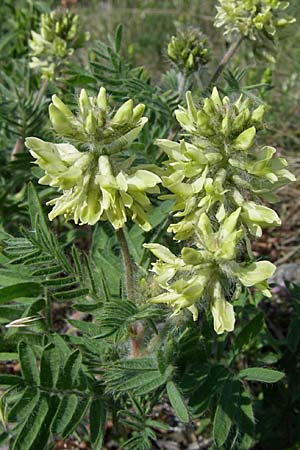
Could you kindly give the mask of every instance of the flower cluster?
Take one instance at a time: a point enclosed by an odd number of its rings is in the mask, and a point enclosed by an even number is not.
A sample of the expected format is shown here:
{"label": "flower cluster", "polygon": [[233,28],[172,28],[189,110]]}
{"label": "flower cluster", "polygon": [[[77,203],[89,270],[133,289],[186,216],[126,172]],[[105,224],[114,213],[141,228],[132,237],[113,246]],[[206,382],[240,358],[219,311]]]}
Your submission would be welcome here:
{"label": "flower cluster", "polygon": [[252,40],[256,40],[258,32],[262,31],[269,37],[273,37],[277,29],[283,27],[291,23],[295,22],[295,18],[283,14],[285,9],[289,6],[289,2],[278,0],[219,0],[220,5],[216,7],[218,12],[216,16],[215,25],[219,27],[225,26],[225,34],[230,34],[237,32]]}
{"label": "flower cluster", "polygon": [[89,39],[89,33],[83,33],[79,28],[78,23],[79,17],[73,13],[68,11],[52,11],[51,13],[43,14],[41,16],[40,32],[31,31],[32,39],[29,40],[30,53],[31,57],[30,67],[41,70],[43,78],[53,80],[57,68],[65,58],[71,55],[74,51],[74,49],[82,47],[84,43]]}
{"label": "flower cluster", "polygon": [[189,27],[178,32],[177,36],[172,36],[170,43],[168,45],[168,56],[177,66],[180,70],[189,72],[198,70],[202,66],[206,65],[210,60],[210,51],[207,45],[207,37],[193,27]]}
{"label": "flower cluster", "polygon": [[274,273],[275,267],[272,263],[266,261],[244,264],[237,262],[238,250],[238,245],[244,232],[241,227],[237,227],[241,209],[240,207],[222,222],[218,230],[214,231],[211,221],[205,213],[201,215],[197,226],[198,234],[195,248],[183,247],[180,259],[174,255],[166,248],[158,244],[145,244],[159,260],[153,265],[156,280],[165,292],[151,299],[155,303],[166,303],[175,308],[174,313],[178,313],[182,308],[188,308],[192,313],[195,321],[198,317],[198,310],[196,305],[201,299],[203,304],[209,302],[213,316],[215,331],[219,334],[233,330],[235,320],[233,306],[225,299],[241,285],[249,287],[254,286],[265,295],[270,296],[266,280]]}
{"label": "flower cluster", "polygon": [[109,220],[115,229],[123,228],[128,216],[142,228],[147,231],[151,228],[147,213],[151,205],[147,193],[159,192],[157,185],[161,180],[158,176],[146,170],[136,167],[132,168],[132,159],[125,161],[118,159],[117,153],[129,147],[132,142],[138,135],[147,120],[143,117],[144,105],[140,104],[134,108],[131,100],[122,105],[115,113],[111,113],[108,106],[105,89],[101,88],[96,98],[88,97],[86,92],[82,90],[78,100],[79,108],[79,114],[75,115],[57,96],[53,96],[53,103],[49,106],[51,120],[54,128],[59,134],[72,142],[76,142],[80,150],[70,143],[55,144],[32,137],[26,139],[26,145],[38,164],[45,174],[38,182],[60,188],[63,192],[61,196],[50,201],[49,205],[55,205],[49,215],[50,220],[59,215],[64,215],[67,220],[73,219],[75,223],[94,225],[99,220]]}
{"label": "flower cluster", "polygon": [[232,104],[227,96],[221,99],[215,87],[210,98],[206,98],[202,107],[198,112],[188,91],[187,96],[188,109],[181,108],[176,113],[177,120],[189,136],[189,140],[183,140],[179,143],[163,139],[156,142],[168,156],[167,173],[163,178],[163,184],[172,193],[165,196],[175,200],[174,211],[181,220],[170,226],[169,231],[175,232],[175,238],[180,240],[189,238],[195,234],[195,226],[203,212],[208,213],[215,211],[216,218],[220,222],[237,207],[241,207],[240,220],[250,233],[260,237],[263,227],[280,225],[280,220],[275,211],[258,203],[259,199],[271,202],[278,200],[274,191],[295,178],[286,168],[287,163],[284,158],[274,157],[275,148],[268,146],[256,149],[256,133],[262,127],[265,108],[262,104],[252,111],[249,106],[249,99],[240,98]]}
{"label": "flower cluster", "polygon": [[273,49],[272,46],[277,29],[284,27],[289,24],[293,23],[296,19],[285,14],[285,10],[289,6],[289,2],[278,0],[219,0],[219,6],[216,7],[218,12],[216,16],[215,23],[215,27],[225,27],[225,35],[230,35],[238,33],[245,37],[250,39],[253,43],[254,51],[258,54],[273,62],[276,60],[272,54]]}
{"label": "flower cluster", "polygon": [[126,102],[117,110],[115,114],[111,114],[107,100],[106,89],[101,87],[97,97],[89,97],[85,89],[82,89],[78,99],[78,106],[79,110],[76,116],[55,94],[52,98],[52,103],[49,108],[49,114],[53,127],[57,134],[79,145],[84,145],[88,149],[100,147],[102,153],[109,154],[117,153],[127,148],[137,137],[147,121],[147,117],[142,117],[145,109],[144,104],[138,104],[135,108],[131,99]]}
{"label": "flower cluster", "polygon": [[157,244],[148,244],[147,246],[159,259],[153,266],[156,280],[164,292],[150,300],[156,303],[166,303],[175,308],[175,314],[184,308],[188,308],[196,321],[198,314],[198,304],[209,304],[214,318],[214,327],[216,332],[232,331],[234,324],[234,314],[232,305],[229,301],[242,286],[254,287],[269,297],[267,280],[274,272],[275,266],[267,261],[253,262],[249,241],[249,235],[260,236],[263,228],[280,224],[280,219],[274,210],[259,203],[260,199],[274,202],[277,198],[274,191],[288,182],[294,180],[294,176],[286,169],[287,162],[282,158],[274,157],[275,149],[271,147],[256,148],[256,133],[262,126],[264,107],[250,108],[249,100],[241,97],[236,102],[231,102],[228,97],[220,98],[218,91],[214,88],[211,97],[206,99],[201,109],[197,111],[190,93],[187,93],[187,109],[180,107],[176,112],[176,117],[185,132],[186,139],[179,143],[166,140],[158,140],[157,143],[168,156],[166,174],[162,180],[163,184],[171,193],[163,197],[173,199],[175,216],[180,217],[180,221],[168,227],[178,240],[192,240],[194,247],[184,247],[180,257],[176,257],[167,249]]}

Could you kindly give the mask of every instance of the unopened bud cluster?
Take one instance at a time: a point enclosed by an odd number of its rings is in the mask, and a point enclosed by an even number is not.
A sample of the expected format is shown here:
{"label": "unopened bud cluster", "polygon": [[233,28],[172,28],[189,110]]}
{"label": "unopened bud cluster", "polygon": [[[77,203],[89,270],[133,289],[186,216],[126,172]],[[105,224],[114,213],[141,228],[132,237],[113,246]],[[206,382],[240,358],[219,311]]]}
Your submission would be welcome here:
{"label": "unopened bud cluster", "polygon": [[145,105],[139,103],[135,108],[131,99],[126,102],[115,112],[111,111],[107,101],[106,89],[101,87],[97,97],[89,97],[85,89],[82,89],[78,99],[78,110],[75,115],[55,94],[52,98],[52,103],[49,108],[49,113],[51,122],[56,133],[77,144],[83,144],[88,148],[101,147],[101,153],[110,154],[117,153],[128,147],[137,137],[148,119],[143,116]]}
{"label": "unopened bud cluster", "polygon": [[[147,232],[151,227],[147,213],[151,205],[147,193],[159,192],[157,185],[161,180],[158,176],[146,170],[136,167],[132,168],[132,158],[126,161],[118,159],[118,153],[128,148],[137,137],[147,120],[143,117],[144,105],[140,104],[134,108],[132,99],[125,103],[114,113],[109,110],[105,89],[101,88],[97,97],[88,97],[86,91],[82,90],[78,99],[79,111],[75,115],[57,96],[53,96],[53,102],[49,108],[51,121],[55,131],[69,142],[60,144],[45,142],[36,138],[26,138],[26,144],[37,163],[46,174],[38,182],[62,189],[61,196],[50,201],[49,204],[55,205],[49,215],[50,220],[62,214],[68,220],[72,219],[76,223],[93,225],[100,220],[109,220],[115,229],[122,228],[129,217]],[[77,148],[70,143],[77,143]]]}
{"label": "unopened bud cluster", "polygon": [[181,257],[176,257],[167,249],[157,244],[149,244],[148,247],[159,259],[154,265],[155,278],[165,292],[150,301],[160,303],[166,303],[175,308],[175,314],[183,308],[188,308],[196,319],[198,315],[198,307],[209,305],[214,318],[215,332],[232,331],[234,324],[233,306],[229,301],[242,286],[255,287],[265,295],[269,295],[267,280],[274,272],[275,266],[267,261],[254,262],[249,241],[249,235],[260,236],[263,228],[280,225],[280,219],[275,211],[261,204],[261,200],[273,201],[277,199],[274,191],[295,178],[286,168],[287,162],[282,158],[274,157],[276,150],[272,147],[266,146],[259,148],[256,144],[256,132],[263,126],[264,105],[251,110],[248,99],[241,98],[232,103],[227,96],[221,99],[215,87],[211,97],[204,100],[203,107],[197,110],[190,93],[187,93],[187,110],[181,107],[176,112],[176,116],[184,131],[186,138],[178,143],[167,140],[158,140],[157,143],[167,155],[167,175],[163,177],[163,184],[171,193],[164,197],[173,199],[175,216],[179,217],[179,222],[172,224],[169,228],[175,235],[175,239],[193,242],[194,248],[184,246]]}
{"label": "unopened bud cluster", "polygon": [[169,42],[167,52],[169,57],[176,65],[180,70],[189,72],[198,70],[200,67],[206,65],[210,60],[210,51],[207,44],[207,37],[193,27],[189,27],[183,30],[180,30],[176,36],[172,36],[170,43]]}
{"label": "unopened bud cluster", "polygon": [[62,61],[73,53],[76,48],[82,47],[84,43],[89,39],[89,33],[83,33],[79,28],[78,22],[79,17],[73,13],[68,11],[52,11],[51,13],[43,14],[41,16],[40,32],[31,31],[32,37],[29,41],[30,52],[31,58],[30,67],[40,69],[44,79],[53,79],[56,68],[60,65]]}
{"label": "unopened bud cluster", "polygon": [[289,7],[289,2],[278,0],[219,0],[219,6],[217,6],[217,13],[215,21],[215,27],[225,27],[224,35],[230,35],[238,33],[245,37],[250,39],[253,43],[254,51],[272,62],[276,61],[272,49],[272,44],[277,30],[289,24],[293,23],[296,19],[285,14],[285,10]]}

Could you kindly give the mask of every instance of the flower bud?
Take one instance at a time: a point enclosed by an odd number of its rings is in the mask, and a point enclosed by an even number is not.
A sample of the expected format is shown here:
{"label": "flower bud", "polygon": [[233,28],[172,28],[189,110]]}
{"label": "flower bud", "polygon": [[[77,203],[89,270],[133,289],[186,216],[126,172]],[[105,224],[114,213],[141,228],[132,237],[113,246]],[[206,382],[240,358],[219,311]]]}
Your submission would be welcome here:
{"label": "flower bud", "polygon": [[118,125],[120,126],[124,125],[132,120],[133,116],[133,101],[130,99],[121,106],[117,111],[112,119],[111,123],[114,125]]}
{"label": "flower bud", "polygon": [[97,105],[99,109],[100,109],[102,113],[106,113],[107,109],[107,104],[106,89],[103,87],[101,87],[98,94],[97,99]]}
{"label": "flower bud", "polygon": [[79,97],[78,102],[80,110],[81,113],[84,118],[87,116],[89,111],[91,107],[91,104],[89,98],[85,89],[82,89]]}
{"label": "flower bud", "polygon": [[49,113],[50,119],[54,129],[59,135],[66,136],[72,134],[72,126],[71,124],[66,117],[65,114],[52,103],[49,107]]}

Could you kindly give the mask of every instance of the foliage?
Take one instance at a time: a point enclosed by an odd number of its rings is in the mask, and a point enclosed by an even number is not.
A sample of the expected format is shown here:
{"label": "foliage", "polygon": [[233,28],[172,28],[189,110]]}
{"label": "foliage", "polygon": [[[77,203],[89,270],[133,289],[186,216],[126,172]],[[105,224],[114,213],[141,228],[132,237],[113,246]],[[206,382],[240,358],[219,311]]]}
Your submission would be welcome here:
{"label": "foliage", "polygon": [[[102,449],[111,424],[119,446],[128,450],[150,450],[163,432],[168,433],[170,425],[157,411],[166,400],[180,423],[208,423],[205,433],[212,441],[211,448],[249,450],[257,443],[267,449],[295,449],[299,442],[299,380],[294,376],[299,360],[299,306],[297,286],[289,286],[288,306],[272,296],[266,281],[276,269],[270,261],[258,261],[251,249],[251,240],[261,236],[263,228],[280,225],[280,218],[268,204],[278,199],[274,192],[295,177],[286,169],[286,161],[265,140],[263,116],[275,66],[266,64],[253,72],[237,57],[238,67],[227,67],[228,51],[215,72],[212,44],[198,29],[179,27],[167,16],[173,35],[170,43],[159,42],[172,61],[170,70],[156,75],[154,82],[146,69],[137,65],[133,54],[126,55],[122,25],[107,42],[92,42],[92,50],[73,51],[87,43],[81,16],[68,11],[50,12],[45,4],[34,0],[18,9],[5,0],[0,8],[8,16],[9,34],[5,23],[1,24],[3,54],[1,60],[0,140],[2,149],[0,175],[1,212],[0,293],[0,361],[7,363],[0,368],[1,418],[0,442],[15,450],[54,450],[57,440],[72,436],[93,450]],[[242,37],[259,40],[260,49],[273,43],[273,28],[281,25],[276,13],[282,2],[247,2],[246,15],[240,3],[233,13],[224,0],[217,11],[216,24],[238,34],[236,50],[243,51]],[[269,312],[274,304],[279,308],[275,319]],[[145,1],[142,8],[155,7],[155,2]],[[152,273],[149,250],[159,259],[152,263]],[[12,372],[8,363],[17,361]],[[281,425],[282,408],[286,419]],[[285,335],[275,334],[282,327]],[[174,308],[172,315],[165,303]]]}

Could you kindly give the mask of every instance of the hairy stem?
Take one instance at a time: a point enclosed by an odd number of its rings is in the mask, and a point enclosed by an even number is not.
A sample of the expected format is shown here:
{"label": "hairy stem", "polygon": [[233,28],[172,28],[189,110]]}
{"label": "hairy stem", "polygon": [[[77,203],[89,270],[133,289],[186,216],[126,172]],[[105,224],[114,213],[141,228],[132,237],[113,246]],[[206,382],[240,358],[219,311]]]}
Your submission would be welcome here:
{"label": "hairy stem", "polygon": [[185,71],[178,74],[180,75],[178,87],[178,94],[180,99],[182,99],[184,96],[186,83],[187,79],[186,73]]}
{"label": "hairy stem", "polygon": [[50,294],[47,288],[46,287],[44,292],[45,294],[45,312],[46,320],[49,332],[52,332],[53,328],[52,313],[52,305],[51,301]]}
{"label": "hairy stem", "polygon": [[[123,229],[121,228],[116,231],[116,235],[118,240],[123,262],[124,270],[125,274],[126,288],[126,295],[129,300],[134,300],[136,291],[135,293],[134,272],[133,263],[130,255],[127,241]],[[137,323],[131,324],[129,328],[131,344],[131,357],[135,358],[139,356],[144,332],[144,328],[141,322],[139,320]]]}
{"label": "hairy stem", "polygon": [[116,230],[116,234],[118,241],[123,261],[123,265],[125,274],[126,292],[128,299],[133,300],[135,296],[134,279],[134,273],[132,260],[130,255],[128,246],[126,238],[124,232],[122,228]]}
{"label": "hairy stem", "polygon": [[42,83],[39,91],[33,105],[33,107],[35,110],[38,106],[48,87],[49,81],[45,79]]}
{"label": "hairy stem", "polygon": [[237,40],[232,43],[226,52],[223,56],[220,62],[209,83],[209,87],[215,84],[218,79],[229,62],[241,44],[244,38],[244,36],[240,36]]}

